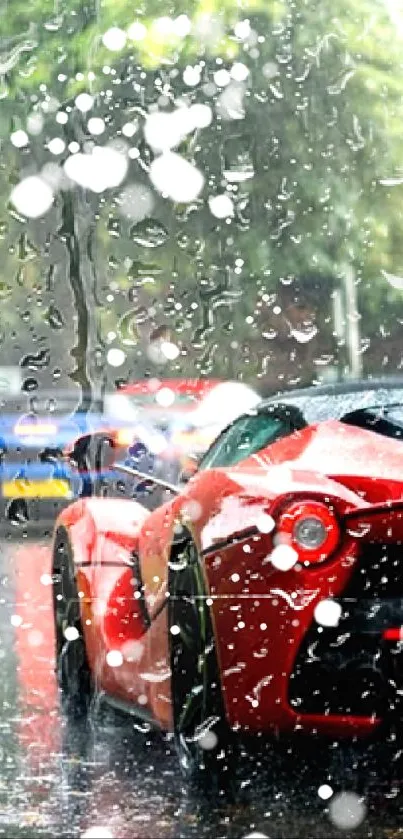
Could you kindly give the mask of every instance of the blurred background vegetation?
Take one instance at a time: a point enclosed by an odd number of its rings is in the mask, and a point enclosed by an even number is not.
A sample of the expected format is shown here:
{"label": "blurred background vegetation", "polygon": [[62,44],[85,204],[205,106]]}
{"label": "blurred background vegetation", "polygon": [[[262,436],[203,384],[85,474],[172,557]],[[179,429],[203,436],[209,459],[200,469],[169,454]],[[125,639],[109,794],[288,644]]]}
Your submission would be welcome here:
{"label": "blurred background vegetation", "polygon": [[[403,15],[400,0],[264,0],[190,0],[131,2],[120,0],[7,0],[0,21],[1,195],[0,364],[21,364],[28,380],[64,384],[72,381],[95,388],[142,376],[219,375],[257,382],[265,392],[335,376],[397,372],[402,364],[403,274],[402,215]],[[147,134],[150,113],[168,114],[202,104],[196,121],[171,148],[204,176],[204,188],[183,200],[167,196],[150,181],[150,168],[164,146]],[[95,146],[109,147],[125,158],[125,175],[98,189],[66,178],[70,159],[77,153],[92,156]],[[15,185],[37,174],[52,188],[54,201],[38,218],[28,218],[10,198]],[[155,348],[162,333],[180,350],[176,358],[161,358]]]}

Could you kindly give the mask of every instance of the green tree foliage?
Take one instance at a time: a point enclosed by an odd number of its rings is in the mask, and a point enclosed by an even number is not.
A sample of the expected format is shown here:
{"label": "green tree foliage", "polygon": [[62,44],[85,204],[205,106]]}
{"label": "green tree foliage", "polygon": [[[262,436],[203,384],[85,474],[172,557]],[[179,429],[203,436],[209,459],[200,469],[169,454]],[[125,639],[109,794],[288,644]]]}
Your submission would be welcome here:
{"label": "green tree foliage", "polygon": [[[58,298],[65,309],[71,283],[75,306],[80,283],[88,309],[74,357],[81,381],[102,368],[107,345],[114,342],[129,353],[123,376],[156,372],[146,350],[153,330],[165,323],[181,346],[183,354],[169,365],[170,374],[195,370],[248,377],[260,375],[273,387],[282,367],[289,382],[314,377],[324,363],[344,363],[343,350],[332,337],[331,297],[348,265],[355,271],[361,315],[364,359],[371,370],[371,344],[383,326],[384,334],[398,335],[399,276],[403,271],[400,229],[402,93],[401,41],[387,7],[372,0],[265,0],[236,5],[230,0],[178,0],[168,6],[155,0],[134,7],[125,0],[67,0],[59,5],[52,0],[13,0],[0,24],[2,30],[1,85],[3,164],[1,188],[5,201],[17,180],[50,164],[61,167],[75,141],[88,154],[92,145],[114,143],[131,156],[125,183],[100,194],[90,190],[57,188],[54,209],[39,221],[26,223],[15,215],[5,220],[3,295],[13,295],[13,284],[20,282],[41,295],[39,322]],[[155,154],[143,133],[147,115],[153,109],[167,112],[197,103],[211,106],[212,124],[190,131],[174,149],[205,175],[204,191],[189,203],[176,203],[158,194],[150,185],[149,170]],[[300,333],[278,309],[301,299],[307,309],[316,309],[319,331]],[[62,260],[65,286],[44,287],[44,277],[56,258],[61,238],[69,252]],[[212,213],[209,198],[224,194],[232,203],[232,212],[222,220]],[[113,52],[104,45],[103,35],[114,26],[129,34]],[[16,150],[8,139],[14,130],[28,130],[30,143]],[[85,114],[74,104],[78,93],[89,92],[95,102]],[[89,117],[102,117],[106,129],[99,138],[88,131]],[[31,241],[30,259],[22,265],[21,252],[9,243]],[[60,137],[67,146],[56,156],[49,151],[49,140]],[[66,229],[66,202],[70,203],[71,236]],[[71,247],[77,251],[72,275]],[[130,195],[130,213],[124,210]],[[133,135],[124,132],[129,122]]]}

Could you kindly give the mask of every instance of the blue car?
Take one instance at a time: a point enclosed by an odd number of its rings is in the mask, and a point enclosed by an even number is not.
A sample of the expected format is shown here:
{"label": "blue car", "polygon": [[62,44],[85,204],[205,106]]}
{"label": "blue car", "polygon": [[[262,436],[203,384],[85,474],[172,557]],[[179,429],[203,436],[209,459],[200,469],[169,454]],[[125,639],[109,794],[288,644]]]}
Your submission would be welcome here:
{"label": "blue car", "polygon": [[[90,494],[101,494],[112,486],[109,469],[114,459],[126,460],[148,472],[158,468],[158,456],[165,446],[164,432],[149,424],[119,393],[105,396],[101,404],[84,411],[82,399],[77,393],[53,392],[49,393],[29,394],[0,398],[0,512],[3,520],[15,525],[29,523],[51,521],[62,507],[77,497]],[[112,443],[114,450],[113,459],[107,455]]]}

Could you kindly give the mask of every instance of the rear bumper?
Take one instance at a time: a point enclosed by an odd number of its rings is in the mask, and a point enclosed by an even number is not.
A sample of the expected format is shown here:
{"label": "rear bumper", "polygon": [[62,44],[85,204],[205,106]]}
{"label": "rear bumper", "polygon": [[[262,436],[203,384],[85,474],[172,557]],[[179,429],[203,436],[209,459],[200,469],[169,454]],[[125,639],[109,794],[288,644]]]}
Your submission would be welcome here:
{"label": "rear bumper", "polygon": [[400,693],[403,687],[402,648],[399,629],[403,624],[403,598],[365,600],[335,599],[342,611],[338,625],[332,628],[312,623],[298,651],[288,683],[288,703],[301,717],[302,723],[306,716],[313,715],[328,719],[334,716],[346,716],[359,727],[364,718],[377,722],[384,721],[401,709]]}
{"label": "rear bumper", "polygon": [[[403,681],[403,642],[400,638],[399,627],[403,626],[403,558],[403,548],[398,545],[365,545],[349,544],[348,549],[324,567],[277,572],[253,563],[253,541],[247,562],[241,561],[236,547],[222,553],[217,575],[213,574],[214,556],[208,570],[213,601],[213,612],[227,718],[232,727],[251,732],[292,733],[296,731],[336,738],[368,737],[392,717],[402,713]],[[336,627],[321,626],[315,619],[316,605],[327,599],[340,603],[341,615]],[[220,595],[221,580],[230,579],[236,567],[239,578],[239,593]],[[253,595],[250,589],[253,574]]]}

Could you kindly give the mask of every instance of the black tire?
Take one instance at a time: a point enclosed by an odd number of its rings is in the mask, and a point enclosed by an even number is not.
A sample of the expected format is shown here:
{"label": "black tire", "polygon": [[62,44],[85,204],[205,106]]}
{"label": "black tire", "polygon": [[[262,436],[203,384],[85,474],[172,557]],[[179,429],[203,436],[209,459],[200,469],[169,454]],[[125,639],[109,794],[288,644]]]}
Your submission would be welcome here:
{"label": "black tire", "polygon": [[169,571],[169,630],[170,634],[174,739],[182,773],[186,781],[197,788],[213,792],[230,791],[234,786],[236,767],[235,742],[227,722],[221,688],[214,633],[202,568],[195,545],[187,532],[182,543],[173,547]]}
{"label": "black tire", "polygon": [[[76,720],[86,718],[93,695],[93,685],[85,647],[80,612],[80,605],[74,571],[74,566],[71,547],[67,532],[61,527],[57,532],[54,545],[53,564],[53,594],[56,642],[56,674],[61,696],[62,711],[68,718]],[[71,640],[66,639],[65,632],[67,627],[76,629],[77,637]]]}

